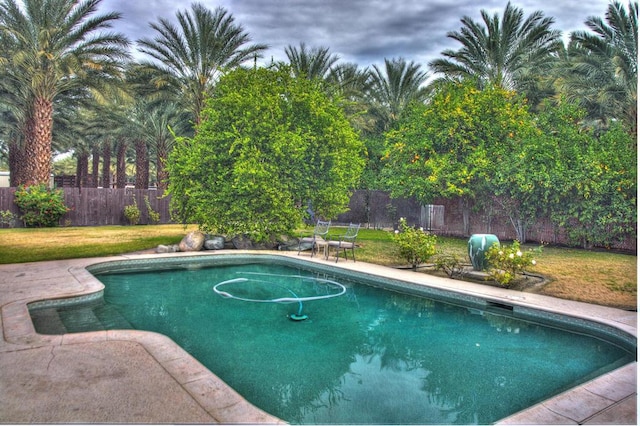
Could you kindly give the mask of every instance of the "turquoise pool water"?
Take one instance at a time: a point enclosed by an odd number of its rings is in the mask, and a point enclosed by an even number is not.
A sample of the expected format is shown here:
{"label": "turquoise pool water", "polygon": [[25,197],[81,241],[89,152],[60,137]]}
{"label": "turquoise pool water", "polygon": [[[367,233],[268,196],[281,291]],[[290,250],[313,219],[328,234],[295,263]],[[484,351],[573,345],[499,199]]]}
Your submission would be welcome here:
{"label": "turquoise pool water", "polygon": [[[139,273],[128,268],[98,268],[94,273],[105,285],[104,297],[93,302],[89,308],[57,308],[58,315],[69,331],[84,331],[88,328],[131,328],[154,331],[169,336],[253,404],[289,422],[301,424],[454,424],[491,423],[569,388],[634,360],[635,353],[602,333],[590,337],[582,326],[570,324],[572,332],[518,318],[509,308],[450,297],[454,304],[411,295],[413,288],[401,285],[398,292],[354,282],[353,278],[293,265],[282,265],[272,259],[250,263],[243,263],[202,268],[198,263],[160,267],[156,264]],[[212,290],[215,284],[240,277],[260,277],[224,287],[227,293],[261,301],[295,296],[301,298],[336,293],[336,286],[327,285],[323,280],[339,281],[347,290],[338,297],[305,301],[301,310],[309,319],[296,322],[288,318],[299,310],[299,303],[258,303],[223,297]],[[52,322],[37,319],[39,309],[33,309],[34,324]],[[291,280],[264,278],[284,275],[295,276]],[[98,323],[87,318],[101,318]]]}

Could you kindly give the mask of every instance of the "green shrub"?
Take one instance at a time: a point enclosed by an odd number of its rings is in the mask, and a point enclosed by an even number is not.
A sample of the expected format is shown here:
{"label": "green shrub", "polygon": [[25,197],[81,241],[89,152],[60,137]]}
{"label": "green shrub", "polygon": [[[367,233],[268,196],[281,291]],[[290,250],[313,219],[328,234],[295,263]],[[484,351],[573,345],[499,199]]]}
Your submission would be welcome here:
{"label": "green shrub", "polygon": [[144,199],[148,214],[149,223],[152,224],[158,224],[160,221],[160,214],[154,210],[153,209],[150,204],[150,202],[148,196],[145,196]]}
{"label": "green shrub", "polygon": [[394,242],[397,243],[399,255],[409,263],[415,271],[418,265],[424,263],[432,257],[436,252],[436,236],[423,231],[422,227],[418,229],[408,226],[404,218],[400,218],[399,223],[399,230],[395,231]]}
{"label": "green shrub", "polygon": [[486,253],[485,255],[489,265],[488,272],[491,278],[503,286],[508,287],[518,274],[523,274],[526,269],[536,265],[536,261],[534,258],[534,250],[521,251],[520,244],[517,240],[510,246],[501,246],[497,243],[493,244]]}
{"label": "green shrub", "polygon": [[216,84],[216,91],[208,99],[193,139],[177,137],[167,163],[169,173],[172,217],[179,222],[197,224],[203,232],[230,236],[246,236],[255,242],[272,242],[281,234],[291,234],[302,222],[309,203],[318,217],[335,217],[348,209],[350,190],[358,183],[365,164],[365,146],[345,114],[342,102],[336,96],[328,96],[324,86],[317,81],[292,77],[290,70],[281,67],[247,69],[239,68],[224,74]]}
{"label": "green shrub", "polygon": [[454,254],[441,253],[436,256],[435,261],[435,265],[436,269],[445,272],[449,278],[453,278],[457,276],[461,276],[463,272],[463,265],[462,261],[459,257]]}
{"label": "green shrub", "polygon": [[134,225],[138,224],[141,216],[141,213],[137,205],[135,198],[133,198],[133,204],[125,206],[124,210],[124,214],[130,225]]}
{"label": "green shrub", "polygon": [[46,186],[42,185],[25,186],[21,186],[16,190],[14,202],[20,209],[22,213],[21,219],[23,220],[26,227],[52,227],[57,226],[60,219],[69,209],[64,205],[64,196],[62,191],[51,189]]}
{"label": "green shrub", "polygon": [[17,219],[19,219],[17,215],[8,210],[1,210],[0,213],[0,227],[4,227],[5,225],[11,228],[15,227],[16,223],[15,223]]}

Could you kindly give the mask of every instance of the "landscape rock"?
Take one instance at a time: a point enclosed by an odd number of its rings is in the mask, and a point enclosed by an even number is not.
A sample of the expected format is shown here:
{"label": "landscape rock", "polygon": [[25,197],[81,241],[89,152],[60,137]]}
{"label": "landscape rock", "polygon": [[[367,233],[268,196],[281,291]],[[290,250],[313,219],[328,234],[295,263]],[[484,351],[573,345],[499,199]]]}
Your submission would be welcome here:
{"label": "landscape rock", "polygon": [[249,238],[245,236],[237,236],[232,239],[233,245],[235,249],[242,250],[250,250],[254,248],[253,243],[250,238]]}
{"label": "landscape rock", "polygon": [[179,250],[179,246],[174,244],[175,245],[158,245],[156,249],[156,253],[171,253],[178,252]]}
{"label": "landscape rock", "polygon": [[207,250],[220,250],[225,248],[225,238],[221,236],[207,236],[204,242],[204,249]]}
{"label": "landscape rock", "polygon": [[281,235],[278,239],[276,246],[277,250],[286,251],[298,251],[299,247],[299,239],[297,238],[286,235]]}
{"label": "landscape rock", "polygon": [[179,244],[179,248],[181,252],[200,251],[204,244],[205,239],[205,235],[198,231],[191,231],[185,236]]}

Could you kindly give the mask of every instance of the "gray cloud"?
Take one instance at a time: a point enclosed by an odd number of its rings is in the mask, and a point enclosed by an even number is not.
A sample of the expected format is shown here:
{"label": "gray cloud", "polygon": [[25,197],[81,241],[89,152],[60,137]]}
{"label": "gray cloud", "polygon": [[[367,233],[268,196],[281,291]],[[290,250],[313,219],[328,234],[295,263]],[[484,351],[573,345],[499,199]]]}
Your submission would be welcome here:
{"label": "gray cloud", "polygon": [[[460,30],[463,15],[480,22],[480,10],[502,15],[507,1],[485,0],[480,2],[473,0],[461,0],[454,2],[447,0],[270,0],[200,0],[212,9],[220,5],[229,11],[251,36],[254,42],[265,43],[271,46],[262,61],[285,60],[284,48],[288,45],[298,46],[302,41],[311,47],[326,46],[343,61],[354,62],[363,67],[382,63],[384,59],[402,57],[424,65],[436,58],[447,48],[457,49],[458,43],[446,37],[447,32]],[[180,3],[170,0],[103,0],[100,11],[120,11],[124,18],[114,27],[134,40],[155,35],[148,24],[162,17],[173,21],[177,11],[189,8],[191,3]],[[538,10],[555,19],[554,27],[567,36],[571,31],[587,29],[583,22],[590,16],[604,16],[610,0],[519,0],[511,3],[524,11],[525,17]]]}

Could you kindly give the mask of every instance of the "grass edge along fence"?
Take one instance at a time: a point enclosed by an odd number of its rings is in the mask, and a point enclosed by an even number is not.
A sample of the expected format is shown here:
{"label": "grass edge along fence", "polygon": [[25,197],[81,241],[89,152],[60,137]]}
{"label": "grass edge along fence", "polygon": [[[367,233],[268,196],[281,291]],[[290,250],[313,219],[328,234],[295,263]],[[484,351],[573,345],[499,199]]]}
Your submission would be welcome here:
{"label": "grass edge along fence", "polygon": [[[85,226],[126,225],[130,223],[125,214],[125,207],[133,205],[134,201],[140,211],[139,225],[172,223],[169,211],[170,198],[157,190],[102,188],[73,188],[63,187],[65,203],[69,210],[60,221],[59,226]],[[357,190],[351,198],[348,212],[338,216],[334,223],[361,223],[363,227],[380,228],[388,228],[396,226],[400,217],[406,218],[408,224],[428,228],[424,223],[424,208],[414,198],[404,198],[392,199],[386,191]],[[475,233],[488,233],[497,235],[501,241],[516,240],[516,234],[508,218],[499,214],[488,216],[479,212],[472,213],[468,218],[464,216],[459,199],[438,199],[433,203],[442,206],[444,213],[443,222],[431,231],[437,235],[466,238]],[[548,218],[541,218],[529,228],[528,241],[547,244],[570,245],[569,237],[563,229],[553,225]],[[13,201],[15,188],[0,188],[0,212],[9,211],[16,215],[20,215],[20,211]],[[628,236],[626,240],[610,248],[637,253],[637,232]],[[19,220],[17,226],[23,226]]]}

